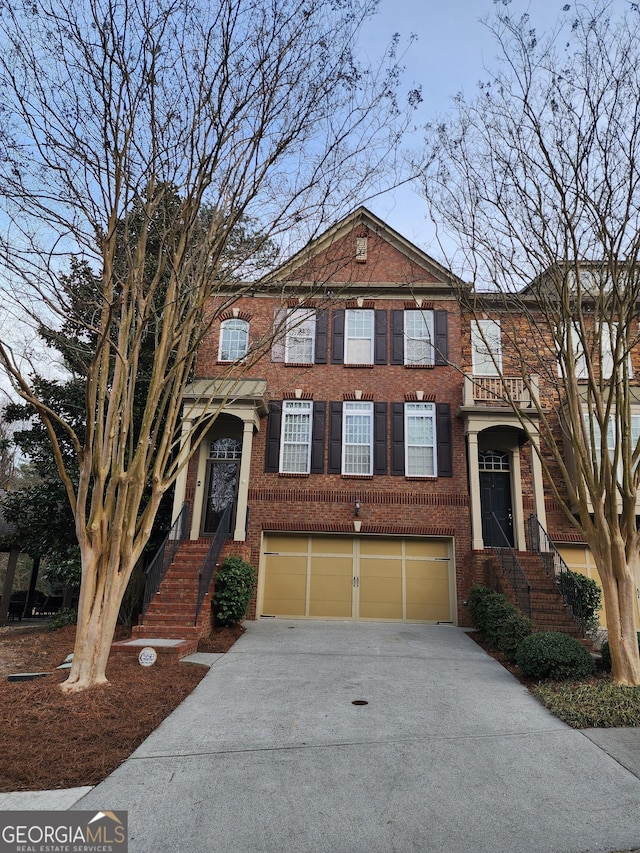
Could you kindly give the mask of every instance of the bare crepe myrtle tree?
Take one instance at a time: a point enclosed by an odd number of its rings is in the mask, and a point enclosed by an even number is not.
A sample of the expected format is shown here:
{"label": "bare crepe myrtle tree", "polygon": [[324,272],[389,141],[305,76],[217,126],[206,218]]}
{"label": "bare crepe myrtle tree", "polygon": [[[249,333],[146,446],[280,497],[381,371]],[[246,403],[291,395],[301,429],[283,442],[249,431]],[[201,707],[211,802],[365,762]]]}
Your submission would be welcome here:
{"label": "bare crepe myrtle tree", "polygon": [[[161,497],[170,488],[187,457],[178,454],[180,403],[206,329],[245,289],[260,242],[234,239],[243,220],[257,223],[256,233],[282,246],[287,235],[305,239],[385,182],[406,111],[397,101],[397,39],[376,70],[358,63],[355,52],[358,33],[376,6],[368,0],[81,0],[77,3],[0,1],[0,283],[4,307],[21,323],[56,331],[72,316],[80,347],[95,342],[86,364],[86,408],[83,436],[39,398],[29,377],[30,360],[5,337],[0,341],[0,360],[17,393],[37,410],[51,437],[53,453],[73,511],[83,567],[74,662],[63,690],[79,691],[106,680],[105,670],[119,606],[132,570],[147,541]],[[77,313],[60,281],[72,257],[90,267],[99,283],[97,297]],[[138,370],[141,352],[152,336],[155,353],[142,398]],[[59,438],[72,445],[78,472],[76,485],[67,470]],[[243,370],[271,343],[256,340]],[[134,431],[132,417],[134,404],[142,411]]]}
{"label": "bare crepe myrtle tree", "polygon": [[[640,268],[640,17],[636,3],[617,16],[612,3],[567,6],[554,32],[541,38],[526,15],[516,20],[505,10],[487,24],[495,38],[500,60],[473,98],[456,97],[453,116],[428,128],[428,152],[423,162],[424,192],[433,214],[461,250],[457,260],[475,287],[463,295],[473,317],[500,316],[504,364],[495,363],[496,373],[520,377],[534,402],[534,409],[523,409],[503,381],[503,393],[532,442],[539,430],[541,464],[556,501],[590,548],[602,581],[615,682],[625,685],[640,685],[640,664],[634,621],[640,539],[637,510],[640,475],[639,365],[632,352],[639,342]],[[539,395],[533,377],[540,376]]]}

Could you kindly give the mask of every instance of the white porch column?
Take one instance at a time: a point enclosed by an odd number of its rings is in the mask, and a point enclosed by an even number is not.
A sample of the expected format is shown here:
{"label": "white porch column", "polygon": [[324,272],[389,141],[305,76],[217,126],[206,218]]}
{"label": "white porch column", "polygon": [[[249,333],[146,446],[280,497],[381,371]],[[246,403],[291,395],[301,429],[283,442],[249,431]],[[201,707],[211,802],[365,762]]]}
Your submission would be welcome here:
{"label": "white porch column", "polygon": [[241,462],[240,466],[234,537],[234,541],[244,541],[246,538],[246,532],[248,497],[248,491],[250,471],[253,434],[254,426],[252,420],[243,420],[243,433]]}
{"label": "white porch column", "polygon": [[187,419],[182,421],[179,457],[179,463],[183,465],[176,479],[174,487],[174,494],[172,516],[172,524],[175,522],[182,508],[186,496],[187,474],[188,465],[186,461],[190,447],[190,434],[192,426],[192,421]]}
{"label": "white porch column", "polygon": [[532,481],[535,513],[540,523],[547,530],[547,525],[544,495],[544,486],[541,462],[538,454],[539,444],[539,434],[532,435],[531,458]]}
{"label": "white porch column", "polygon": [[520,450],[516,443],[512,448],[512,458],[513,462],[512,467],[512,516],[515,546],[516,550],[526,551],[525,522],[524,517],[522,489]]}
{"label": "white porch column", "polygon": [[468,458],[468,465],[471,511],[472,545],[473,550],[484,550],[484,545],[482,531],[481,501],[480,488],[477,432],[473,431],[467,431]]}

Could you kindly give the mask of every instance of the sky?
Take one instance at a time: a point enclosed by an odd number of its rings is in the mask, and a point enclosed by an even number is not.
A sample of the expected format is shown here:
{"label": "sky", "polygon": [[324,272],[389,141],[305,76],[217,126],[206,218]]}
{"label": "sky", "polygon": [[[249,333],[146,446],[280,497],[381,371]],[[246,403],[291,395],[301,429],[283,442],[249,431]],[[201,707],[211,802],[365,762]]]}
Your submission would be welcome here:
{"label": "sky", "polygon": [[[459,92],[472,97],[479,80],[486,77],[482,69],[496,66],[497,49],[485,27],[480,23],[480,19],[506,9],[514,18],[528,12],[531,24],[539,32],[551,32],[560,20],[565,20],[576,4],[570,0],[512,0],[506,4],[499,0],[380,0],[379,12],[366,26],[361,43],[372,62],[383,52],[393,33],[400,33],[405,44],[413,32],[418,38],[405,57],[405,85],[422,84],[423,102],[416,116],[416,123],[420,126],[450,110],[452,97]],[[428,220],[425,202],[410,187],[402,187],[366,201],[366,206],[397,231],[438,260],[442,260],[442,255],[435,238],[435,228]],[[631,0],[613,0],[611,6],[614,11],[628,9]],[[419,146],[422,133],[418,130],[406,140],[409,145]],[[587,8],[594,5],[593,0],[583,0]],[[571,7],[568,12],[562,11],[566,5]]]}

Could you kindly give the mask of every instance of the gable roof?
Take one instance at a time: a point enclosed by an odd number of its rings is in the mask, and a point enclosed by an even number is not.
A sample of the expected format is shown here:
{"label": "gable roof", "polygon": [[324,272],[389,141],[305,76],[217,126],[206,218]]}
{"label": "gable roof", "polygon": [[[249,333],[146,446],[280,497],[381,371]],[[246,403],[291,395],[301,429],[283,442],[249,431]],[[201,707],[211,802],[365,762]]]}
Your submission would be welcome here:
{"label": "gable roof", "polygon": [[[268,286],[277,282],[297,282],[303,285],[308,279],[308,272],[314,260],[325,254],[329,253],[344,240],[360,231],[374,235],[386,243],[405,258],[407,262],[424,273],[424,281],[429,283],[431,290],[445,290],[449,292],[455,287],[468,287],[465,283],[446,268],[408,240],[365,207],[361,206],[352,213],[333,225],[277,268],[261,279],[259,283]],[[382,288],[397,289],[398,283],[386,279],[374,281],[366,277],[360,281],[356,279],[350,280],[350,287],[366,282],[367,286],[375,285],[377,289]],[[352,254],[348,260],[356,260]]]}

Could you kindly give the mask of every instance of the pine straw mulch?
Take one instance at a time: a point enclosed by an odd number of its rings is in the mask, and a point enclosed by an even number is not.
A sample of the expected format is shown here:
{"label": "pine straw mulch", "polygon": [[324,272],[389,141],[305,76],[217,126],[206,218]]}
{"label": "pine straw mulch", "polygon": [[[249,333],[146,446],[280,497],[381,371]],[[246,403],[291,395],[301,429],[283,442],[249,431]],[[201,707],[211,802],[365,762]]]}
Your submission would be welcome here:
{"label": "pine straw mulch", "polygon": [[[209,670],[204,666],[166,662],[161,655],[153,667],[141,667],[135,656],[112,656],[107,669],[108,684],[79,694],[67,695],[58,688],[68,672],[54,669],[74,650],[75,625],[51,632],[43,626],[0,628],[0,791],[45,790],[97,784],[122,763],[135,749],[191,692]],[[226,652],[245,629],[240,626],[215,631],[210,638],[200,641],[199,651]],[[33,681],[7,682],[7,675],[14,672],[51,672]],[[118,628],[115,639],[125,639],[131,632]]]}

